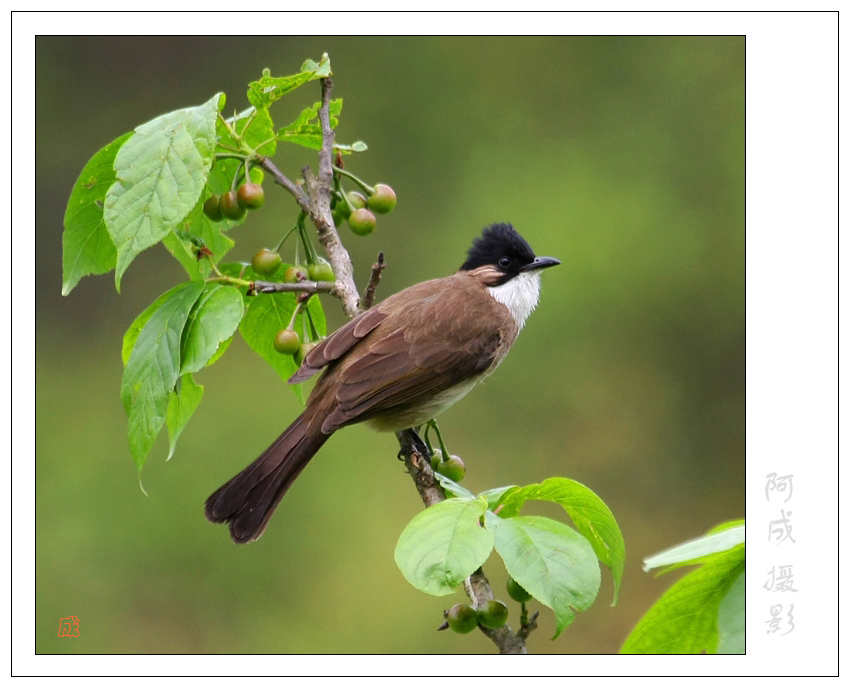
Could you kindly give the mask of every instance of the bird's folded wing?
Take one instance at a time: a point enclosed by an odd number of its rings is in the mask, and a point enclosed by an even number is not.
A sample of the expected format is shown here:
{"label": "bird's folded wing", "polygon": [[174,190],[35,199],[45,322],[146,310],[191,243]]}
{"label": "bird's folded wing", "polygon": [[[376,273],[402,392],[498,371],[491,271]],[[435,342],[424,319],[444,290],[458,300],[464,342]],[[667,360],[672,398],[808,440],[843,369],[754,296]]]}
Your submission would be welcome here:
{"label": "bird's folded wing", "polygon": [[423,336],[421,330],[407,328],[390,331],[383,336],[379,329],[368,342],[368,351],[334,375],[337,386],[335,393],[336,407],[323,423],[323,433],[353,422],[359,422],[401,407],[426,402],[435,395],[486,372],[498,354],[502,339],[497,329],[486,327],[471,327],[461,336],[456,333],[451,343]]}
{"label": "bird's folded wing", "polygon": [[340,358],[383,321],[388,316],[374,307],[350,321],[322,341],[306,355],[299,370],[290,377],[288,383],[293,384],[302,382],[308,379],[328,364]]}

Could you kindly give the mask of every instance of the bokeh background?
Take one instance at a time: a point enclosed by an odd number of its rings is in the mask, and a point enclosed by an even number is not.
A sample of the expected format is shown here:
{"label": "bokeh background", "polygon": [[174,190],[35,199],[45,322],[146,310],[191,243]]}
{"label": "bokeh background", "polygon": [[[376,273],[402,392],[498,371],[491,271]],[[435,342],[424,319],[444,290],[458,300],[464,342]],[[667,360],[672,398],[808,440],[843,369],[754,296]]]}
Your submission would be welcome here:
{"label": "bokeh background", "polygon": [[[744,37],[374,38],[39,37],[36,42],[37,184],[37,299],[36,652],[44,653],[487,653],[494,648],[482,634],[436,633],[442,611],[463,597],[428,598],[405,583],[391,556],[398,534],[422,506],[398,460],[395,438],[355,426],[333,437],[287,495],[262,540],[241,548],[203,518],[204,498],[261,452],[298,412],[298,403],[282,381],[239,338],[220,361],[196,376],[206,394],[169,464],[163,435],[141,475],[149,497],[141,493],[126,441],[126,420],[119,398],[121,336],[136,315],[185,274],[160,245],[135,260],[116,295],[111,275],[85,278],[68,297],[60,297],[62,217],[71,186],[89,157],[111,140],[163,112],[202,103],[217,91],[227,92],[229,109],[246,107],[245,86],[267,66],[276,76],[296,72],[304,58],[330,53],[337,96],[345,102],[337,137],[342,141],[365,140],[371,148],[350,163],[364,179],[392,184],[400,204],[367,239],[344,233],[362,287],[379,249],[388,257],[379,297],[457,269],[473,236],[493,221],[511,221],[540,254],[558,256],[564,265],[545,274],[542,302],[499,372],[440,420],[451,450],[465,458],[472,491],[566,475],[593,488],[611,507],[626,538],[627,562],[619,603],[611,608],[612,584],[606,569],[598,602],[552,643],[552,612],[542,609],[541,628],[528,642],[533,653],[614,653],[645,610],[680,574],[655,579],[641,571],[641,558],[744,514],[745,356],[744,269]],[[284,191],[267,186],[267,205],[233,233],[237,244],[230,257],[245,260],[292,224],[296,207]],[[282,99],[271,112],[281,127],[319,96],[316,82]],[[281,144],[275,161],[290,175],[315,159],[307,150]],[[82,634],[72,642],[57,637],[59,617],[78,615]],[[495,554],[484,568],[499,594],[507,577]],[[338,305],[325,301],[331,326],[344,322]],[[537,504],[529,511],[561,518],[559,511]]]}

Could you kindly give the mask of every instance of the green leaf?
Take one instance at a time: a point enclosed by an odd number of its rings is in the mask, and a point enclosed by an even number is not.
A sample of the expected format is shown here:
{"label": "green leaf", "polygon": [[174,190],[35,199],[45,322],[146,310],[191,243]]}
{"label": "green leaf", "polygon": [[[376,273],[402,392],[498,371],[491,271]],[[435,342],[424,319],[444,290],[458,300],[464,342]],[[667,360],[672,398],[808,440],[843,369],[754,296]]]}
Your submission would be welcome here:
{"label": "green leaf", "polygon": [[[311,107],[305,108],[293,122],[278,133],[279,140],[304,146],[311,149],[318,150],[322,148],[322,133],[318,115],[321,103],[317,102]],[[342,107],[342,99],[336,99],[329,102],[329,120],[332,129],[337,126]],[[348,147],[334,145],[338,149],[343,150]]]}
{"label": "green leaf", "polygon": [[206,365],[208,367],[215,363],[226,351],[229,347],[232,342],[234,337],[233,336],[220,343],[216,351],[213,355],[209,360]]}
{"label": "green leaf", "polygon": [[644,572],[658,567],[676,565],[681,566],[700,563],[706,556],[731,549],[745,541],[745,528],[743,524],[732,526],[718,531],[714,529],[713,534],[708,535],[686,542],[644,559]]}
{"label": "green leaf", "polygon": [[180,229],[176,229],[163,239],[163,243],[172,255],[182,264],[190,279],[205,279],[212,270],[209,259],[203,257],[199,260],[196,252],[200,245],[211,251],[213,263],[219,263],[234,245],[234,241],[221,232],[245,221],[244,217],[236,222],[224,220],[217,222],[212,221],[203,213],[203,204],[211,194],[205,192],[183,223]]}
{"label": "green leaf", "polygon": [[155,439],[165,422],[169,397],[176,384],[180,369],[181,339],[191,310],[204,288],[203,282],[189,282],[177,286],[158,300],[158,307],[151,312],[137,336],[124,370],[121,388],[121,398],[128,416],[128,437],[133,457],[140,471]]}
{"label": "green leaf", "polygon": [[[718,616],[721,603],[744,571],[745,561],[745,545],[741,544],[728,551],[710,555],[699,569],[689,573],[671,586],[638,623],[620,650],[620,654],[715,654],[718,650]],[[733,627],[726,618],[726,630],[732,633]],[[732,599],[729,606],[736,604]]]}
{"label": "green leaf", "polygon": [[105,195],[116,179],[113,164],[119,149],[133,134],[129,132],[104,147],[89,160],[75,183],[67,205],[64,220],[63,245],[63,278],[62,295],[68,295],[82,277],[91,274],[104,274],[116,266],[116,250],[107,230],[104,220],[103,206]]}
{"label": "green leaf", "polygon": [[137,339],[140,333],[154,312],[161,306],[163,302],[171,298],[174,292],[184,285],[178,285],[160,296],[137,317],[125,333],[123,338],[122,351],[122,361],[124,366],[126,366],[135,345]]}
{"label": "green leaf", "polygon": [[540,602],[553,610],[556,620],[555,639],[574,619],[574,610],[583,611],[591,605],[597,596],[601,581],[601,575],[597,558],[588,540],[565,524],[544,517],[522,516],[506,519],[487,511],[485,522],[487,529],[494,533],[496,551],[500,554],[511,577]]}
{"label": "green leaf", "polygon": [[730,587],[725,596],[721,601],[718,612],[718,654],[745,654],[745,599],[746,595],[744,570],[742,571]]}
{"label": "green leaf", "polygon": [[287,93],[307,82],[317,79],[327,77],[331,75],[329,58],[326,53],[319,64],[309,59],[304,62],[299,73],[294,75],[283,77],[271,77],[269,69],[264,69],[260,79],[250,83],[247,95],[248,101],[256,108],[264,108],[282,97]]}
{"label": "green leaf", "polygon": [[203,394],[203,386],[197,385],[190,374],[180,376],[175,390],[170,393],[166,418],[170,444],[167,460],[171,459],[175,450],[177,440],[200,402]]}
{"label": "green leaf", "polygon": [[[259,154],[267,156],[273,155],[276,150],[276,141],[273,122],[270,113],[267,108],[258,108],[251,107],[233,117],[227,118],[227,122],[249,147]],[[231,135],[229,130],[219,119],[217,123],[217,135],[219,139],[219,143],[232,148],[240,148],[239,142]],[[239,164],[239,160],[231,159],[234,163]]]}
{"label": "green leaf", "polygon": [[600,561],[610,569],[614,580],[614,604],[616,603],[625,565],[625,546],[621,532],[613,515],[605,503],[591,490],[577,481],[559,477],[546,479],[543,483],[515,488],[506,492],[500,501],[501,508],[498,514],[506,519],[516,515],[526,500],[541,500],[554,502],[561,505],[573,521],[578,531],[588,539]]}
{"label": "green leaf", "polygon": [[243,316],[244,309],[242,296],[236,287],[215,283],[205,284],[204,289],[194,306],[187,321],[181,343],[181,375],[196,372],[205,367],[219,348],[220,344],[230,338],[236,330]]}
{"label": "green leaf", "polygon": [[745,519],[736,519],[734,520],[728,521],[718,524],[708,531],[708,535],[721,532],[734,527],[741,526],[745,525]]}
{"label": "green leaf", "polygon": [[[287,381],[298,368],[292,356],[283,355],[274,349],[273,342],[275,335],[289,324],[296,302],[294,292],[281,292],[283,293],[260,294],[245,297],[247,308],[239,327],[240,334],[249,346],[269,363],[283,380]],[[253,281],[257,280],[277,282],[283,281],[285,271],[291,265],[283,263],[271,276],[259,276],[249,267],[245,268],[243,273],[241,265],[228,264],[219,268],[226,274],[231,274],[225,270],[233,270],[235,275],[242,273],[242,279]],[[318,296],[313,296],[309,301],[306,309],[309,313],[320,337],[324,337],[326,333],[325,317]],[[313,336],[303,310],[296,318],[294,328],[305,341],[307,333]],[[302,385],[290,386],[303,405],[304,402]]]}
{"label": "green leaf", "polygon": [[477,496],[486,498],[488,504],[488,509],[493,510],[496,508],[500,500],[505,493],[505,492],[517,486],[503,486],[505,487],[496,488],[482,492]]}
{"label": "green leaf", "polygon": [[115,159],[116,182],[109,188],[104,203],[104,216],[107,229],[117,250],[116,288],[120,289],[121,277],[131,262],[141,251],[159,242],[182,222],[196,205],[203,191],[213,161],[217,114],[223,102],[223,94],[218,94],[203,105],[166,114],[136,128],[135,132],[120,149]]}
{"label": "green leaf", "polygon": [[434,475],[445,491],[453,496],[471,499],[475,498],[474,494],[462,486],[436,471],[435,470]]}
{"label": "green leaf", "polygon": [[486,501],[480,498],[470,499],[453,498],[437,503],[415,516],[401,534],[395,552],[395,560],[399,569],[409,583],[422,592],[436,596],[450,595],[457,586],[484,563],[493,549],[493,534],[480,527],[479,520],[486,510]]}

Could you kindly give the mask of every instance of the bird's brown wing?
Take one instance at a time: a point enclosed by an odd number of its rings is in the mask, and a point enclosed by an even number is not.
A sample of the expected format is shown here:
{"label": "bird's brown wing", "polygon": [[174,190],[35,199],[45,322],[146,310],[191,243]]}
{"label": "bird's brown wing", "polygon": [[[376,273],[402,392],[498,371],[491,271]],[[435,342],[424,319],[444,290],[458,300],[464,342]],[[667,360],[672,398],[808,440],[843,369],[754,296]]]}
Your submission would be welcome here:
{"label": "bird's brown wing", "polygon": [[288,382],[292,385],[307,380],[324,367],[339,359],[383,321],[388,316],[374,307],[356,317],[334,332],[310,351],[305,357],[299,370],[291,376]]}
{"label": "bird's brown wing", "polygon": [[322,424],[322,433],[328,433],[348,424],[403,410],[429,400],[433,395],[486,372],[497,358],[504,354],[517,334],[514,322],[498,309],[505,308],[480,291],[479,287],[456,276],[415,285],[380,304],[385,317],[371,328],[368,337],[348,349],[348,354],[320,380],[314,392],[325,397],[327,415]]}

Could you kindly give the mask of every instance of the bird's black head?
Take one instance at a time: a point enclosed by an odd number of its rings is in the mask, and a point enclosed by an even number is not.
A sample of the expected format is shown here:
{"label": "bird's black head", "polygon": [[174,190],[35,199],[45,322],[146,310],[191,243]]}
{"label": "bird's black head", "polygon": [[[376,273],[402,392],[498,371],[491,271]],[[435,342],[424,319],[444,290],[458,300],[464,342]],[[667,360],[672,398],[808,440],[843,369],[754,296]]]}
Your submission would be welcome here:
{"label": "bird's black head", "polygon": [[476,238],[468,252],[466,262],[460,267],[460,271],[469,271],[486,266],[493,268],[501,274],[494,284],[503,284],[523,272],[560,264],[555,258],[537,258],[529,244],[509,223],[496,223],[484,229],[481,237]]}

